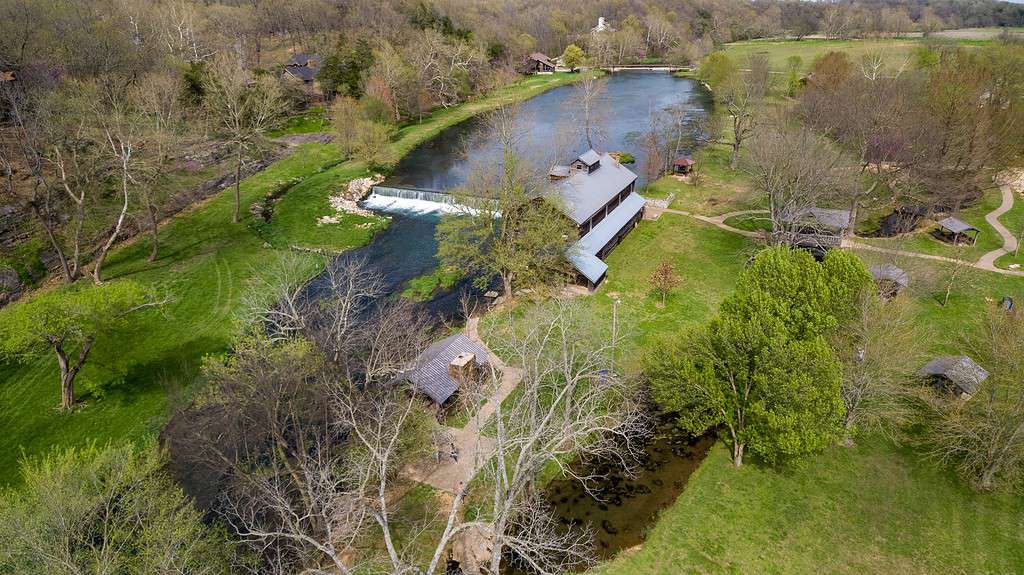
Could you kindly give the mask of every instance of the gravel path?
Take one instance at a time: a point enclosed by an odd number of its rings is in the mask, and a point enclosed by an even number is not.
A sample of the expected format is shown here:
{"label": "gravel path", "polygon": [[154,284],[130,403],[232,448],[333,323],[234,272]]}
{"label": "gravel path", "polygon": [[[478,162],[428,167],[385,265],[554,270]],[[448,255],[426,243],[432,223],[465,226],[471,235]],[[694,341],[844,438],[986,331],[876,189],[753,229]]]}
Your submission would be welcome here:
{"label": "gravel path", "polygon": [[1002,194],[1002,203],[998,208],[985,216],[986,221],[999,233],[1003,240],[1002,247],[984,254],[977,263],[977,267],[995,271],[1001,271],[993,264],[998,258],[1017,249],[1017,238],[997,219],[1012,208],[1017,191],[1024,188],[1024,173],[1017,172],[1007,174],[1001,178],[1002,182],[1000,186]]}

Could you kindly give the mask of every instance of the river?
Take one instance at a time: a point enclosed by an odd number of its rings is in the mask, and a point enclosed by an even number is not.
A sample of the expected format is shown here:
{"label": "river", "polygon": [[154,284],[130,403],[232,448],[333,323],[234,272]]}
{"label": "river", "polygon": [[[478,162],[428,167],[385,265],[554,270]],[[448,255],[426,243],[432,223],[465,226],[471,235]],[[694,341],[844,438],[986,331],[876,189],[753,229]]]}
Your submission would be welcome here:
{"label": "river", "polygon": [[[698,466],[711,442],[707,437],[691,439],[660,433],[647,442],[641,468],[636,476],[628,477],[612,466],[600,470],[608,475],[596,491],[597,498],[585,492],[577,482],[554,481],[546,488],[546,496],[564,525],[591,524],[601,557],[609,557],[620,550],[638,544],[659,511],[676,500],[690,474]],[[437,268],[435,228],[443,213],[452,206],[418,199],[372,195],[361,204],[366,208],[392,218],[391,225],[364,247],[339,255],[337,263],[360,257],[382,274],[390,294],[400,291],[408,281]],[[702,114],[711,107],[707,92],[694,81],[655,72],[623,72],[608,76],[605,95],[607,103],[596,148],[602,151],[623,151],[631,153],[638,162],[630,168],[643,178],[645,160],[635,141],[636,135],[649,125],[649,115],[679,104],[690,106],[692,115]],[[474,118],[448,128],[413,150],[401,160],[385,184],[446,191],[463,184],[477,165],[489,165],[496,169],[501,156],[500,142],[488,129],[484,118]],[[550,90],[519,105],[520,153],[538,163],[545,172],[552,163],[567,163],[587,149],[582,131],[572,125],[569,107],[575,87],[567,86]],[[443,319],[457,319],[461,294],[474,289],[465,279],[450,290],[435,295],[422,306]],[[324,281],[316,277],[311,284],[314,296]]]}
{"label": "river", "polygon": [[[644,159],[633,139],[648,123],[651,110],[658,111],[680,104],[691,106],[693,115],[702,114],[709,106],[708,95],[696,82],[657,72],[622,72],[607,77],[601,133],[595,145],[603,151],[625,151],[633,154],[638,162],[630,168],[639,174],[643,173]],[[393,218],[391,225],[368,245],[339,256],[340,260],[362,258],[378,269],[383,276],[390,292],[400,291],[409,280],[430,272],[437,267],[434,229],[447,205],[419,200],[373,195],[363,202],[364,207]],[[474,117],[444,130],[406,155],[387,179],[387,184],[447,191],[464,183],[475,166],[499,161],[501,155],[500,142],[488,129],[484,118]],[[564,86],[550,90],[518,105],[520,145],[523,155],[541,163],[544,171],[554,162],[567,163],[586,148],[582,131],[572,125],[570,105],[576,87]],[[457,313],[460,294],[472,287],[464,280],[447,292],[438,294],[424,304],[425,309],[448,319]]]}

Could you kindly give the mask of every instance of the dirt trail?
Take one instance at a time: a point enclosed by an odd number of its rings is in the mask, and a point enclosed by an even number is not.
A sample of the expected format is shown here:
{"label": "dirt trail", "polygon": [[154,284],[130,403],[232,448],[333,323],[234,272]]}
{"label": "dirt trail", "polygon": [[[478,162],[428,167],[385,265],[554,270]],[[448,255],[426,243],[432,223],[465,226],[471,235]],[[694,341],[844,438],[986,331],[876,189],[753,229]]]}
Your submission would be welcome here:
{"label": "dirt trail", "polygon": [[1001,223],[998,218],[1013,208],[1015,195],[1024,188],[1024,172],[1017,171],[1004,174],[999,178],[1001,181],[1000,186],[1002,194],[1002,201],[999,207],[985,216],[987,222],[999,233],[1003,240],[1003,246],[984,254],[977,263],[977,267],[994,271],[1001,271],[995,266],[995,262],[1000,256],[1016,251],[1018,241],[1014,234]]}

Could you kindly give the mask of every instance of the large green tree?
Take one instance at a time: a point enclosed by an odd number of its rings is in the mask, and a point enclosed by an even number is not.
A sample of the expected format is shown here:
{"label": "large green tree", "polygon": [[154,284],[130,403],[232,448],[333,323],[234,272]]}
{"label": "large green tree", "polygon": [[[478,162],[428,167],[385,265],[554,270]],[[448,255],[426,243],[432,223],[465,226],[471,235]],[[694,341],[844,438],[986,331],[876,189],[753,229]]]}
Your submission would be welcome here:
{"label": "large green tree", "polygon": [[676,343],[657,347],[648,358],[646,370],[654,399],[663,410],[674,415],[680,428],[696,434],[720,425],[727,429],[735,465],[741,465],[747,449],[770,462],[795,459],[820,450],[842,437],[844,405],[841,393],[842,372],[839,359],[824,337],[855,313],[857,297],[871,281],[861,262],[851,254],[832,252],[820,264],[803,251],[780,247],[763,250],[740,276],[736,290],[723,303],[718,315],[705,326],[682,336]]}
{"label": "large green tree", "polygon": [[126,447],[89,447],[52,453],[39,460],[25,463],[21,473],[25,484],[19,489],[0,494],[0,572],[16,575],[76,575],[107,574],[130,575],[184,573],[192,575],[213,575],[229,573],[230,548],[223,536],[203,524],[202,516],[165,472],[165,461],[151,442],[137,449]]}
{"label": "large green tree", "polygon": [[26,301],[9,306],[0,312],[0,355],[17,359],[28,359],[50,352],[54,353],[58,361],[61,393],[60,409],[66,411],[74,405],[74,382],[87,360],[97,338],[123,325],[133,312],[160,304],[147,295],[143,288],[133,281],[119,281],[87,287],[75,287],[65,290],[46,291]]}
{"label": "large green tree", "polygon": [[750,318],[721,315],[676,345],[658,346],[649,358],[646,370],[654,399],[664,411],[671,413],[682,430],[697,434],[721,424],[727,430],[733,453],[734,465],[741,466],[747,449],[770,462],[796,458],[824,449],[841,435],[843,404],[840,394],[841,369],[835,354],[821,336],[808,340],[792,339],[772,308],[767,306]]}

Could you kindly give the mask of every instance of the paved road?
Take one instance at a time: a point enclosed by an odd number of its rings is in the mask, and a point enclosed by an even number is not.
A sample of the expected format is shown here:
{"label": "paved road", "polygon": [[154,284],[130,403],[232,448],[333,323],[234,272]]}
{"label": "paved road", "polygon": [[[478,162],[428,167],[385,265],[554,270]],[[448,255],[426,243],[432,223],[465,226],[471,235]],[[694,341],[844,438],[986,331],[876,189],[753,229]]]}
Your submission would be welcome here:
{"label": "paved road", "polygon": [[994,262],[1000,257],[1017,249],[1017,238],[997,219],[1013,207],[1015,197],[1018,191],[1024,188],[1024,172],[1011,172],[1002,177],[1000,186],[1002,194],[1002,203],[998,208],[985,216],[987,222],[999,233],[1003,240],[1003,247],[984,254],[976,264],[983,269],[997,270]]}

